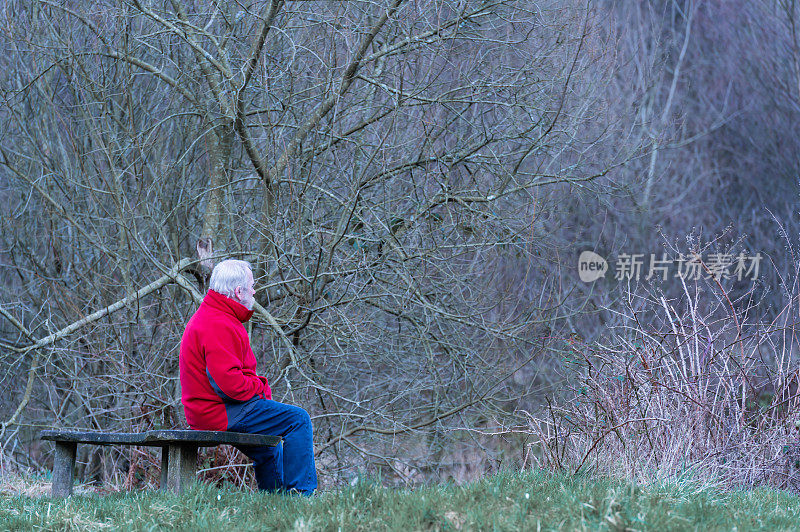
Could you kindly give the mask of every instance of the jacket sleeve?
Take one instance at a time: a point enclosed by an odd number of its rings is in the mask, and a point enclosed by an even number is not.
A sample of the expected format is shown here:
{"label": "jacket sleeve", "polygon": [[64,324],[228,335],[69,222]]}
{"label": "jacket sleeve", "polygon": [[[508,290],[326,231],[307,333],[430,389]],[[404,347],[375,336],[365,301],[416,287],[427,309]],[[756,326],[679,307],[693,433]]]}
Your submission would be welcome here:
{"label": "jacket sleeve", "polygon": [[272,396],[271,389],[266,378],[267,377],[259,377],[263,382],[264,388],[263,397],[266,399],[272,399]]}
{"label": "jacket sleeve", "polygon": [[260,377],[251,372],[243,371],[240,349],[240,340],[232,330],[221,327],[204,340],[206,369],[211,386],[220,397],[226,402],[237,402],[246,401],[256,396],[261,396],[265,394],[265,384]]}

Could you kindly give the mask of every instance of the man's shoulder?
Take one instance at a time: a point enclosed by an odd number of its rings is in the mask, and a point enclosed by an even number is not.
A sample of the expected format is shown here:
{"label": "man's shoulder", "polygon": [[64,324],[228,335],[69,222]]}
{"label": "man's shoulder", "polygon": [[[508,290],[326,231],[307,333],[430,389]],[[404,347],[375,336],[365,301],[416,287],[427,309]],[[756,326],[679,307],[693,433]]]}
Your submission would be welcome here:
{"label": "man's shoulder", "polygon": [[209,330],[219,331],[221,329],[227,329],[233,331],[237,330],[242,325],[235,318],[219,310],[207,305],[201,305],[195,313],[190,318],[186,326],[185,333],[202,332]]}

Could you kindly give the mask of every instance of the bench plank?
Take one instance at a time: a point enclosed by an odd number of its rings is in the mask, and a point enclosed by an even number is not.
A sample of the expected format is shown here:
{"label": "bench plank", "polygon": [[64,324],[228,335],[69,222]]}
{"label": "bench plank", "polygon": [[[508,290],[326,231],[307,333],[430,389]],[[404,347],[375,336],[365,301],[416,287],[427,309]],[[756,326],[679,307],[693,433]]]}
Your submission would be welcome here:
{"label": "bench plank", "polygon": [[79,443],[88,443],[98,445],[121,445],[162,446],[177,443],[193,443],[200,447],[208,447],[223,444],[249,446],[275,446],[281,441],[281,437],[276,436],[220,431],[176,430],[153,430],[142,433],[111,433],[87,431],[45,430],[40,433],[40,439],[44,440]]}

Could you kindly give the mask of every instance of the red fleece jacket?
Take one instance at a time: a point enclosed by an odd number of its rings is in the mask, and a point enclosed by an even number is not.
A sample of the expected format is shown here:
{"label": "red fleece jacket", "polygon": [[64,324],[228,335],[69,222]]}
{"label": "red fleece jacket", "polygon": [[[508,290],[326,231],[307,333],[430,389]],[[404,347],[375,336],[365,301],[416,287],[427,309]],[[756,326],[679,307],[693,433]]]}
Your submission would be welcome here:
{"label": "red fleece jacket", "polygon": [[[188,322],[180,344],[179,366],[182,400],[187,421],[192,428],[198,430],[227,430],[228,424],[225,403],[234,403],[246,401],[257,396],[271,400],[271,390],[265,377],[256,375],[256,360],[250,345],[249,338],[243,324],[251,318],[253,312],[237,302],[210,289],[199,308]],[[212,381],[220,391],[215,391]]]}

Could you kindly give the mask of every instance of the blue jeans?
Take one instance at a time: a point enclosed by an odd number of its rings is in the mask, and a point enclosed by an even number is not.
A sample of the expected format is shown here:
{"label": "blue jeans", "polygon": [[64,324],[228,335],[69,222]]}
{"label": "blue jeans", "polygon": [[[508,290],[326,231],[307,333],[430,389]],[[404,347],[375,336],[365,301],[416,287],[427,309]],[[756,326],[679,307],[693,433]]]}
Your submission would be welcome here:
{"label": "blue jeans", "polygon": [[259,399],[248,406],[248,411],[241,419],[228,428],[228,431],[279,436],[283,438],[283,443],[275,447],[251,447],[237,446],[238,449],[254,461],[255,476],[260,490],[271,491],[296,490],[303,494],[309,495],[317,488],[317,478],[314,459],[312,422],[307,412],[301,408],[271,400]]}

